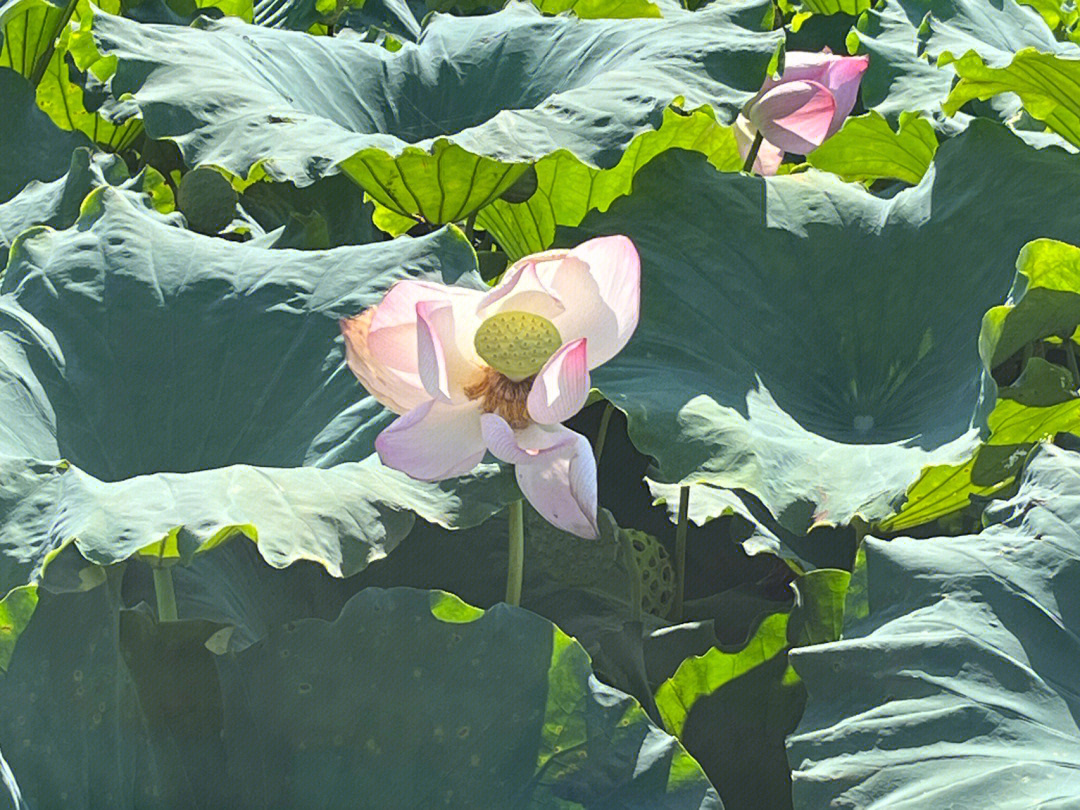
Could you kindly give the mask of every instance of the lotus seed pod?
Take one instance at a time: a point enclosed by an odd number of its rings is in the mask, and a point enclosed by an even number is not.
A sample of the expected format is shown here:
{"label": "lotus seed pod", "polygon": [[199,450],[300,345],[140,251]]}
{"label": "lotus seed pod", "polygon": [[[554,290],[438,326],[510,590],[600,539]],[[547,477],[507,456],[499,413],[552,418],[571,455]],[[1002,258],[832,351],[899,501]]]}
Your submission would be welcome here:
{"label": "lotus seed pod", "polygon": [[557,582],[573,587],[593,586],[614,567],[617,557],[618,545],[603,537],[593,540],[585,540],[555,528],[529,507],[526,512],[527,566],[541,572]]}
{"label": "lotus seed pod", "polygon": [[233,220],[238,199],[238,195],[227,179],[212,168],[199,167],[189,172],[182,178],[178,191],[177,206],[184,215],[191,230],[208,235],[217,234]]}
{"label": "lotus seed pod", "polygon": [[671,607],[675,593],[675,573],[667,550],[655,537],[635,529],[620,529],[624,536],[629,537],[642,586],[642,610],[662,618],[666,617]]}
{"label": "lotus seed pod", "polygon": [[556,327],[546,317],[523,311],[505,311],[487,318],[479,327],[474,337],[474,345],[479,356],[490,366],[512,380],[521,381],[537,373],[562,344],[561,337]]}

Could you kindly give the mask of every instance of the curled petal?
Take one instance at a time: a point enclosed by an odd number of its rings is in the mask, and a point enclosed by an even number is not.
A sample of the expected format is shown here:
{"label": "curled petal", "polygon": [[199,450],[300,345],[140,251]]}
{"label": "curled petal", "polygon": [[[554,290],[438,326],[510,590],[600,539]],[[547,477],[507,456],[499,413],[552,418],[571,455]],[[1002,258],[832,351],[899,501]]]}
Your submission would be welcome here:
{"label": "curled petal", "polygon": [[620,351],[632,335],[638,323],[640,306],[640,260],[635,246],[627,236],[615,235],[588,240],[560,257],[556,253],[536,254],[537,275],[546,286],[554,291],[565,305],[565,311],[552,320],[565,343],[586,337],[589,346],[588,359],[590,369],[600,366]]}
{"label": "curled petal", "polygon": [[581,410],[587,399],[590,388],[590,378],[587,357],[587,338],[580,338],[562,346],[545,364],[536,377],[528,396],[527,406],[530,417],[536,422],[545,425],[561,423]]}
{"label": "curled petal", "polygon": [[471,352],[468,357],[460,350],[455,314],[451,305],[444,302],[423,301],[416,304],[417,316],[417,353],[418,375],[427,393],[439,401],[461,404],[468,400],[463,388],[477,377],[481,367]]}
{"label": "curled petal", "polygon": [[434,400],[428,400],[393,422],[376,439],[375,446],[381,460],[386,466],[399,470],[416,479],[426,481],[437,481],[462,475],[470,471],[483,459],[486,449],[480,426],[480,410],[478,404],[452,405]]}
{"label": "curled petal", "polygon": [[[753,171],[762,176],[770,176],[775,175],[782,161],[785,152],[764,139],[761,144],[753,166]],[[741,113],[737,118],[734,125],[734,132],[736,143],[741,157],[745,162],[757,133],[750,125],[748,120]]]}
{"label": "curled petal", "polygon": [[829,133],[837,103],[828,88],[819,83],[807,81],[782,82],[760,95],[747,106],[746,116],[751,126],[762,133],[765,139],[780,149],[806,155],[823,142]]}
{"label": "curled petal", "polygon": [[429,395],[425,390],[417,374],[388,366],[375,358],[369,346],[369,329],[376,310],[373,306],[354,318],[340,320],[340,325],[345,344],[347,365],[367,391],[386,407],[399,414],[404,414],[429,399]]}
{"label": "curled petal", "polygon": [[526,257],[513,264],[504,274],[499,284],[484,296],[477,310],[479,317],[486,318],[503,311],[525,311],[553,320],[566,309],[558,294],[537,274],[538,259],[544,260],[543,254]]}
{"label": "curled petal", "polygon": [[494,414],[484,414],[481,418],[482,433],[490,451],[503,461],[514,464],[517,481],[526,499],[545,519],[558,528],[587,539],[599,537],[597,522],[597,477],[595,461],[591,448],[586,438],[560,425],[550,427],[535,425],[515,432],[504,419]]}
{"label": "curled petal", "polygon": [[826,49],[822,53],[790,51],[786,54],[784,72],[780,79],[768,78],[762,86],[763,92],[784,83],[799,81],[809,81],[824,85],[833,94],[836,104],[828,135],[834,134],[841,126],[845,118],[850,114],[856,100],[861,79],[869,64],[869,55],[849,56],[834,55]]}
{"label": "curled petal", "polygon": [[[455,338],[459,351],[469,357],[472,335],[479,323],[475,321],[475,308],[484,295],[484,291],[414,280],[406,280],[395,283],[376,307],[369,331],[369,349],[374,359],[387,367],[414,374],[418,374],[417,305],[422,302],[449,305],[454,313]],[[456,333],[467,333],[468,339],[456,340]]]}

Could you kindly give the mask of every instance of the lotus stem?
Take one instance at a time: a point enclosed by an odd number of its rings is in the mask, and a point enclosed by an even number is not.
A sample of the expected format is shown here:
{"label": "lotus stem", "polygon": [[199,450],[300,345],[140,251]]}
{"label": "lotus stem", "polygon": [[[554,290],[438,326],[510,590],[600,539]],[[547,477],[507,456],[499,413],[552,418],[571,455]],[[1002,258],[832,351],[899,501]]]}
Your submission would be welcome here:
{"label": "lotus stem", "polygon": [[743,167],[743,171],[753,173],[753,166],[763,142],[763,134],[759,130],[756,134],[747,156],[746,160]]}
{"label": "lotus stem", "polygon": [[677,623],[682,621],[686,563],[686,541],[688,521],[689,495],[690,486],[681,486],[680,491],[676,537],[675,571],[676,575],[675,592],[671,613],[672,620]]}
{"label": "lotus stem", "polygon": [[505,602],[515,606],[520,605],[523,575],[524,545],[524,525],[523,502],[520,498],[508,506],[509,540],[509,548],[506,593]]}
{"label": "lotus stem", "polygon": [[597,436],[594,445],[594,457],[598,467],[605,444],[610,421],[615,407],[609,402],[607,402],[601,418]]}
{"label": "lotus stem", "polygon": [[1080,388],[1080,368],[1078,364],[1076,353],[1076,347],[1071,335],[1063,339],[1067,365],[1072,376],[1074,388]]}
{"label": "lotus stem", "polygon": [[69,0],[63,12],[56,27],[53,31],[46,49],[39,57],[29,78],[31,86],[36,88],[42,79],[55,51],[57,39],[74,14],[77,4],[77,0]]}
{"label": "lotus stem", "polygon": [[475,228],[478,212],[474,211],[467,217],[464,228],[464,232],[470,244],[474,244],[475,234]]}
{"label": "lotus stem", "polygon": [[620,531],[620,544],[628,579],[628,589],[631,606],[631,620],[637,622],[641,620],[642,610],[642,586],[640,573],[634,553],[632,542],[628,533]]}
{"label": "lotus stem", "polygon": [[153,578],[157,604],[158,618],[160,623],[178,621],[178,616],[174,586],[170,567],[153,567]]}

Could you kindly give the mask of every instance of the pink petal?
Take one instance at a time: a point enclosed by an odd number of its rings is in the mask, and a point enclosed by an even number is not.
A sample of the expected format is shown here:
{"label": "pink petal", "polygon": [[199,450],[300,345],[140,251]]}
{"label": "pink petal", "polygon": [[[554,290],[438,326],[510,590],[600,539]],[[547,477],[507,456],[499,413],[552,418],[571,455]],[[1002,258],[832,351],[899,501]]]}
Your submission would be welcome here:
{"label": "pink petal", "polygon": [[526,311],[552,320],[565,310],[565,305],[556,292],[549,287],[537,274],[537,256],[528,256],[516,262],[507,270],[499,284],[484,296],[478,307],[478,315],[483,319],[503,311]]}
{"label": "pink petal", "polygon": [[851,113],[858,95],[861,79],[869,65],[869,55],[862,55],[851,57],[833,57],[825,84],[833,94],[836,107],[829,134],[834,134],[839,130],[847,116]]}
{"label": "pink petal", "polygon": [[387,366],[376,359],[369,346],[369,329],[376,310],[372,307],[355,317],[341,320],[340,325],[345,344],[346,358],[349,367],[367,391],[386,407],[399,414],[404,414],[429,399],[429,395],[424,389],[417,374],[403,371]]}
{"label": "pink petal", "polygon": [[480,427],[479,404],[451,405],[433,400],[429,400],[394,421],[376,438],[375,447],[383,464],[419,480],[436,481],[463,475],[473,469],[483,458],[486,449]]}
{"label": "pink petal", "polygon": [[762,132],[766,140],[783,150],[806,155],[819,145],[828,136],[836,108],[836,103],[830,91],[823,84],[807,81],[784,82],[763,93],[747,107],[746,115],[752,127]]}
{"label": "pink petal", "polygon": [[588,356],[589,368],[595,368],[606,362],[621,350],[636,329],[640,307],[640,259],[632,241],[623,235],[594,238],[571,250],[560,261],[549,254],[538,254],[536,264],[538,276],[545,285],[554,291],[565,305],[565,312],[552,319],[565,343],[586,337],[589,347]]}
{"label": "pink petal", "polygon": [[[782,161],[785,152],[763,139],[753,166],[753,171],[762,176],[770,176],[775,175]],[[734,125],[734,135],[741,158],[745,161],[756,135],[756,131],[752,129],[747,119],[741,113],[737,118]]]}
{"label": "pink petal", "polygon": [[587,399],[590,388],[590,378],[587,357],[587,338],[580,338],[562,346],[545,364],[536,377],[528,397],[527,406],[530,417],[538,423],[546,425],[561,423],[581,410]]}
{"label": "pink petal", "polygon": [[401,371],[416,374],[418,370],[417,315],[416,307],[418,303],[427,302],[447,304],[453,308],[458,329],[468,332],[468,339],[459,349],[464,352],[471,351],[471,342],[475,327],[471,324],[476,305],[485,295],[484,291],[414,280],[404,280],[394,284],[376,307],[368,338],[369,349],[375,359],[384,365]]}
{"label": "pink petal", "polygon": [[827,86],[827,77],[830,67],[836,59],[840,58],[833,54],[826,48],[823,52],[789,51],[785,54],[785,61],[784,70],[780,78],[767,77],[762,86],[762,91],[766,91],[780,84],[795,81],[813,81]]}
{"label": "pink petal", "polygon": [[585,437],[559,425],[550,427],[532,426],[516,432],[500,417],[493,414],[486,414],[481,417],[482,432],[491,452],[503,460],[514,464],[517,481],[526,499],[545,519],[558,528],[587,539],[599,537],[597,522],[597,482],[596,467],[592,449]]}
{"label": "pink petal", "polygon": [[[472,350],[467,356],[459,349],[464,337],[458,335],[455,313],[451,304],[429,301],[422,301],[416,304],[417,316],[417,331],[418,375],[426,391],[434,398],[444,402],[464,403],[467,399],[463,389],[478,377],[481,367]],[[473,335],[468,335],[470,342]]]}

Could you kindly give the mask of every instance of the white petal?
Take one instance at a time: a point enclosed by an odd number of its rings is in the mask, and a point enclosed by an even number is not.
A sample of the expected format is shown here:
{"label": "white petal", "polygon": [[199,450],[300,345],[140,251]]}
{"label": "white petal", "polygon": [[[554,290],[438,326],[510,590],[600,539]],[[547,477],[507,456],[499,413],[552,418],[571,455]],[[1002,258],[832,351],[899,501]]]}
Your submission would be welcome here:
{"label": "white petal", "polygon": [[467,357],[461,350],[457,324],[457,315],[449,303],[424,301],[417,304],[417,335],[418,375],[425,389],[432,397],[441,401],[462,404],[467,401],[463,388],[476,379],[481,370],[481,366],[471,351]]}
{"label": "white petal", "polygon": [[562,346],[545,364],[536,377],[528,397],[527,406],[530,417],[537,423],[548,425],[560,423],[568,419],[584,407],[590,388],[590,378],[588,365],[587,338],[580,338]]}
{"label": "white petal", "polygon": [[586,337],[589,345],[589,368],[596,368],[618,353],[630,338],[637,326],[640,306],[640,260],[636,249],[628,237],[616,235],[592,239],[571,250],[562,261],[543,261],[536,264],[538,277],[565,305],[565,311],[552,319],[565,343]]}
{"label": "white petal", "polygon": [[535,425],[516,432],[499,416],[485,413],[481,418],[483,436],[491,452],[503,461],[514,464],[518,483],[525,497],[542,516],[556,527],[584,538],[593,539],[599,536],[597,521],[597,473],[592,449],[585,437],[560,425],[549,427]]}
{"label": "white petal", "polygon": [[532,313],[552,320],[565,310],[565,304],[554,291],[539,276],[538,267],[546,263],[545,254],[537,254],[520,260],[509,268],[498,285],[489,292],[479,304],[477,312],[481,320],[503,311],[523,311]]}
{"label": "white petal", "polygon": [[345,344],[346,358],[349,367],[367,391],[386,407],[399,414],[404,414],[431,398],[415,373],[396,369],[381,362],[375,357],[369,346],[369,329],[376,310],[372,307],[355,317],[341,320],[340,325]]}
{"label": "white petal", "polygon": [[430,400],[396,420],[377,437],[375,445],[380,458],[386,466],[399,470],[418,480],[435,481],[455,477],[469,472],[482,460],[486,449],[480,427],[480,412],[478,404],[452,405]]}

